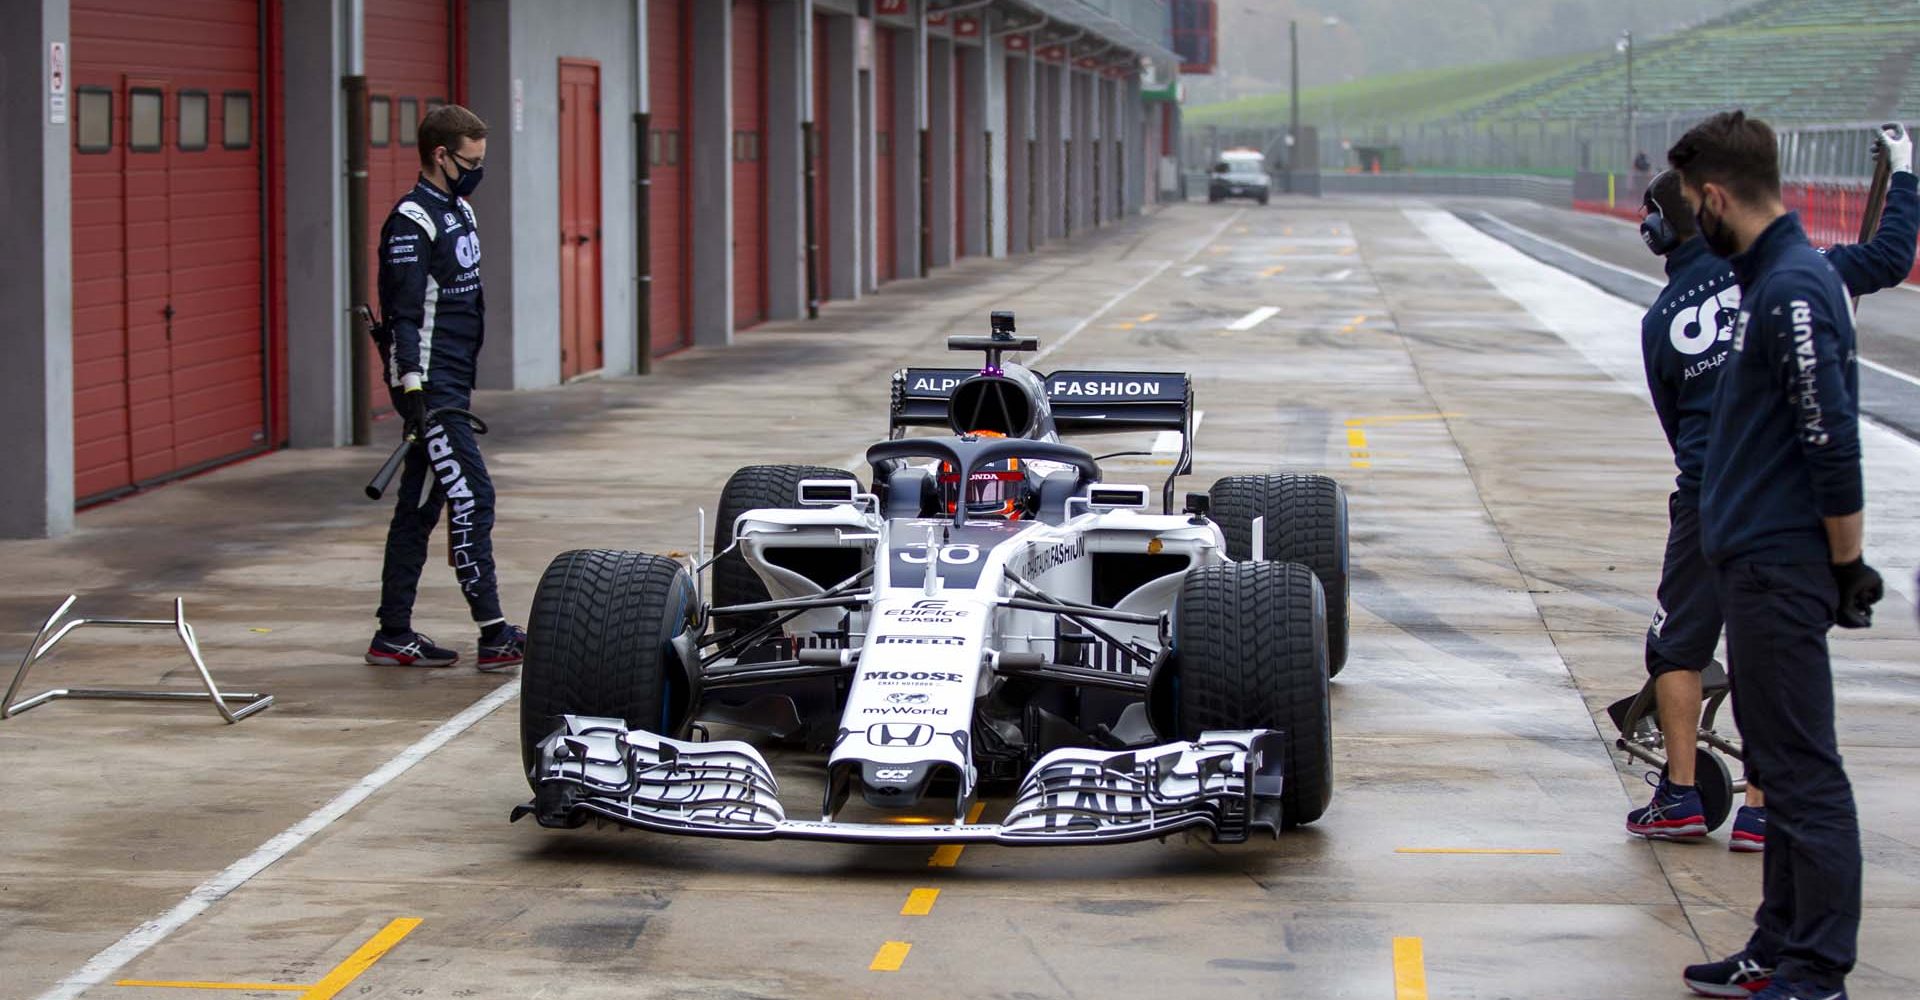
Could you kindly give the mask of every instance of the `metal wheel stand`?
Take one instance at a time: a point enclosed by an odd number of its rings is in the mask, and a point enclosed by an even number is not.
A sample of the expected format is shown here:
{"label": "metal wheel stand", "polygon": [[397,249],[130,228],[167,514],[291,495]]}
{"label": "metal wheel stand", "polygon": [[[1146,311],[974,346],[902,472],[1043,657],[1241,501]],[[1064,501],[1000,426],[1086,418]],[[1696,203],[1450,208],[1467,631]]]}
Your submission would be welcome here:
{"label": "metal wheel stand", "polygon": [[[65,617],[78,597],[70,594],[40,628],[0,703],[0,719],[6,719],[53,700],[64,699],[187,702],[209,702],[229,725],[271,706],[274,698],[270,694],[220,691],[203,660],[194,631],[185,618],[183,600],[175,598],[173,620]],[[56,688],[16,701],[30,670],[70,633],[84,626],[127,628],[171,628],[181,641],[204,683],[205,691],[144,690],[120,688]],[[240,706],[236,709],[230,706],[229,699]]]}

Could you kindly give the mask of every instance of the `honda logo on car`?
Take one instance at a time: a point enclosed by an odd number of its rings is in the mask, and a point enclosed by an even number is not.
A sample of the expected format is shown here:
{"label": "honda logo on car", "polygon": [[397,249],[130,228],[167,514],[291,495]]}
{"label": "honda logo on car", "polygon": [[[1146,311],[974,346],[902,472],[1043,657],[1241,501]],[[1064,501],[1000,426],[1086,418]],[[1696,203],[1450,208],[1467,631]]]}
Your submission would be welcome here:
{"label": "honda logo on car", "polygon": [[948,601],[937,599],[916,600],[910,607],[888,609],[883,614],[904,623],[908,622],[944,624],[966,617],[970,614],[970,609],[963,607],[950,607]]}
{"label": "honda logo on car", "polygon": [[878,723],[868,727],[866,734],[868,743],[875,746],[922,746],[931,742],[934,732],[930,725],[922,724],[906,724]]}

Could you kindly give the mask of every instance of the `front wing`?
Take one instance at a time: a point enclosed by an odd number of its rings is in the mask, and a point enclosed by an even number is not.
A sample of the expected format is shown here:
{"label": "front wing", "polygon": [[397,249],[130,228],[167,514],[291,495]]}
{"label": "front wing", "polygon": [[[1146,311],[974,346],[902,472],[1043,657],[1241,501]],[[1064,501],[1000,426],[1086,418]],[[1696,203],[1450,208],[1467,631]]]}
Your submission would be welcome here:
{"label": "front wing", "polygon": [[1059,749],[1042,756],[1024,780],[1005,819],[997,824],[872,824],[788,819],[772,771],[755,747],[739,741],[689,742],[631,729],[618,719],[566,716],[562,727],[542,743],[533,802],[514,808],[512,820],[531,815],[544,827],[578,827],[594,817],[657,832],[748,839],[796,839],[878,843],[994,843],[1016,845],[1116,843],[1159,837],[1197,827],[1218,843],[1243,842],[1255,828],[1278,835],[1285,756],[1283,735],[1272,730],[1209,731],[1196,740],[1122,751]]}

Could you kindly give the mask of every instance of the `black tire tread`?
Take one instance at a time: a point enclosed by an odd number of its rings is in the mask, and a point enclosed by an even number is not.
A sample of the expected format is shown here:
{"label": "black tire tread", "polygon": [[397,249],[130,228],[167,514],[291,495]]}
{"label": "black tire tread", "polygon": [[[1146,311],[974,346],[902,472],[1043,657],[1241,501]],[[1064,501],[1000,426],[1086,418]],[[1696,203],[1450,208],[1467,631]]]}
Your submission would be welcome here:
{"label": "black tire tread", "polygon": [[1178,651],[1179,687],[1177,715],[1181,738],[1193,739],[1206,730],[1264,728],[1286,732],[1287,760],[1283,799],[1283,823],[1290,827],[1313,822],[1325,812],[1332,793],[1331,714],[1326,652],[1323,591],[1311,569],[1292,563],[1245,562],[1204,566],[1187,572],[1176,606],[1174,632]]}
{"label": "black tire tread", "polygon": [[[721,552],[731,543],[734,520],[742,513],[756,509],[795,509],[799,507],[797,493],[799,482],[807,479],[858,479],[844,469],[802,465],[756,465],[739,468],[729,479],[723,489],[717,509],[714,530],[714,552]],[[719,607],[770,600],[763,582],[746,562],[743,555],[736,551],[720,557],[713,565],[712,606]],[[725,627],[751,628],[771,619],[774,615],[768,614],[731,616],[724,623]]]}
{"label": "black tire tread", "polygon": [[1264,516],[1264,558],[1269,561],[1298,563],[1312,568],[1325,590],[1330,676],[1337,676],[1347,662],[1349,643],[1349,579],[1345,525],[1346,497],[1337,481],[1327,476],[1308,474],[1228,476],[1215,482],[1209,494],[1212,516],[1226,536],[1228,557],[1242,561],[1252,559],[1251,525],[1254,518]]}
{"label": "black tire tread", "polygon": [[688,625],[693,611],[691,579],[683,565],[669,558],[627,551],[572,550],[555,557],[544,573],[534,596],[521,679],[521,737],[524,767],[530,772],[538,760],[538,743],[553,732],[561,714],[622,718],[632,727],[658,732],[661,726],[667,670],[678,670],[666,643]]}

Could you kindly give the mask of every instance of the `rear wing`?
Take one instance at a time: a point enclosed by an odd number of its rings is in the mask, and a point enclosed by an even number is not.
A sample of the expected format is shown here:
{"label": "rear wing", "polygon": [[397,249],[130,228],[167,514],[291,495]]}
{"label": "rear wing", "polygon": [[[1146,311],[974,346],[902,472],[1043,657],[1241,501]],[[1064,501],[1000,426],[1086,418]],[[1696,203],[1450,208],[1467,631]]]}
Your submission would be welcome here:
{"label": "rear wing", "polygon": [[[1065,370],[1039,376],[1055,427],[1063,433],[1156,429],[1179,434],[1179,452],[1163,490],[1163,506],[1172,514],[1175,477],[1191,473],[1194,402],[1191,380],[1185,373]],[[894,373],[889,411],[889,438],[902,436],[905,428],[915,426],[948,427],[948,402],[958,384],[981,373],[978,368],[905,368]]]}

